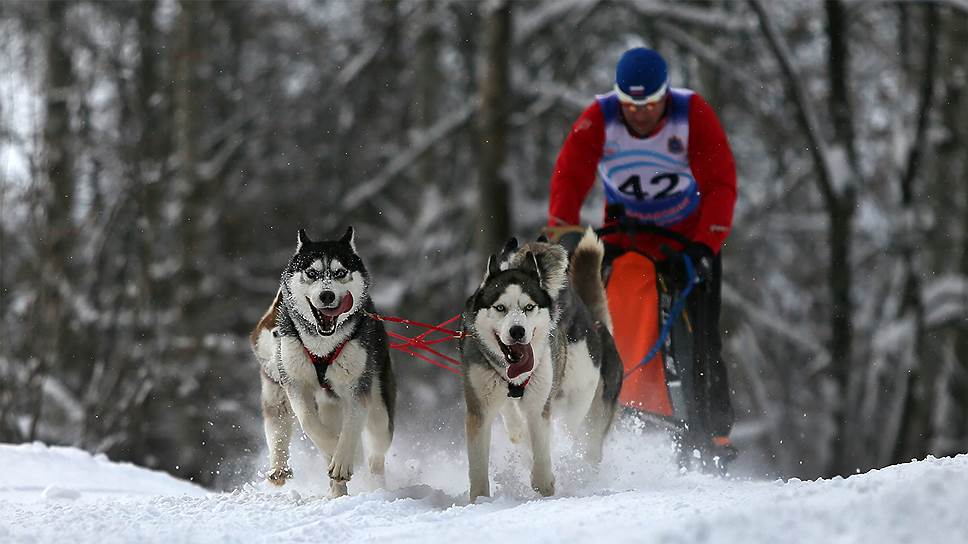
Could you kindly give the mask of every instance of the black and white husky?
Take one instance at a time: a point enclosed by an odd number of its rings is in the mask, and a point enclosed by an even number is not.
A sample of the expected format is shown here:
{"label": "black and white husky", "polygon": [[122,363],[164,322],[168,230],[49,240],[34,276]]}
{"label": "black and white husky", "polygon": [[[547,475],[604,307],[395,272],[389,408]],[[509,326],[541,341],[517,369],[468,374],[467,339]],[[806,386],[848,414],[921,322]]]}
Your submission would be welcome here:
{"label": "black and white husky", "polygon": [[578,439],[582,453],[593,463],[601,460],[603,442],[612,422],[623,377],[622,365],[610,333],[611,324],[600,272],[604,250],[594,232],[587,231],[570,259],[562,246],[538,240],[518,248],[515,240],[510,241],[501,257],[491,256],[483,282],[468,301],[463,316],[464,334],[460,346],[464,371],[464,389],[467,412],[466,425],[471,501],[490,494],[488,473],[491,424],[500,412],[510,439],[517,443],[528,433],[533,457],[530,485],[544,497],[555,493],[550,453],[552,413],[561,417],[567,429]]}
{"label": "black and white husky", "polygon": [[395,385],[388,349],[387,335],[381,323],[367,316],[375,311],[368,295],[369,276],[355,247],[353,229],[349,228],[341,240],[314,242],[300,229],[296,251],[283,273],[276,298],[251,335],[252,347],[262,367],[262,407],[269,454],[269,481],[280,486],[293,475],[288,463],[293,414],[315,446],[329,458],[332,496],[346,495],[346,485],[353,473],[353,462],[362,436],[365,443],[370,472],[381,477],[384,473],[385,456],[392,438],[394,421]]}

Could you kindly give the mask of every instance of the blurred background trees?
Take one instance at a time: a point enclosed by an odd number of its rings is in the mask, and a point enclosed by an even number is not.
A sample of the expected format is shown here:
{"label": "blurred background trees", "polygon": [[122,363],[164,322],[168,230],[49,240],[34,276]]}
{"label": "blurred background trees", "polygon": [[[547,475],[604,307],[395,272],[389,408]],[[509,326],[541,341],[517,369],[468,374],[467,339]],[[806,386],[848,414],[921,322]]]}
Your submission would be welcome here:
{"label": "blurred background trees", "polygon": [[[317,237],[337,236],[351,224],[374,277],[374,297],[383,312],[437,322],[459,313],[489,251],[508,233],[531,237],[545,221],[548,179],[559,147],[575,118],[596,94],[610,90],[616,58],[631,45],[654,46],[670,60],[674,84],[698,89],[717,110],[737,157],[741,193],[725,262],[725,327],[735,404],[741,414],[735,437],[757,472],[804,477],[854,472],[919,457],[968,451],[968,236],[968,7],[962,2],[694,2],[571,0],[484,2],[445,0],[226,2],[174,0],[0,3],[0,424],[0,442],[35,440],[78,446],[220,486],[245,469],[232,461],[262,449],[256,368],[245,337],[271,299],[301,226]],[[438,427],[460,415],[458,381],[422,362],[397,356],[402,408]],[[599,223],[602,201],[594,193],[582,214],[587,223]]]}

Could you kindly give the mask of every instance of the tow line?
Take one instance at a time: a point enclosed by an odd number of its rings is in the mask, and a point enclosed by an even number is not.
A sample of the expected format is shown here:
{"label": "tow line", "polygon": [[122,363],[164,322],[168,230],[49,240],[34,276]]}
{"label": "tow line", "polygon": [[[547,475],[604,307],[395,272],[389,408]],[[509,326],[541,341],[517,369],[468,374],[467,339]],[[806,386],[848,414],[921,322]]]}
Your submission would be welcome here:
{"label": "tow line", "polygon": [[[377,321],[389,322],[425,328],[425,332],[413,337],[409,337],[392,331],[386,331],[389,336],[401,342],[395,343],[391,342],[389,347],[403,352],[457,375],[462,375],[459,361],[431,347],[452,340],[460,340],[465,336],[464,332],[445,327],[462,317],[459,314],[437,325],[429,324],[398,317],[382,315],[368,312],[367,316]],[[447,336],[432,339],[427,337],[434,332],[442,333]]]}

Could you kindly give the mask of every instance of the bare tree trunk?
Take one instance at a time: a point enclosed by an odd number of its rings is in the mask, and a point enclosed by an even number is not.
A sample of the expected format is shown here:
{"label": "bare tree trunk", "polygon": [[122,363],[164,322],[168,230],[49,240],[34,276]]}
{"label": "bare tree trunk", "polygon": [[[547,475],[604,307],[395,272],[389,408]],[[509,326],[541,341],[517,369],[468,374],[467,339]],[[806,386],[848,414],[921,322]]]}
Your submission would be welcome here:
{"label": "bare tree trunk", "polygon": [[857,165],[857,158],[850,95],[847,83],[849,77],[850,61],[848,42],[849,33],[847,9],[841,0],[828,0],[825,4],[828,26],[828,77],[830,88],[830,106],[836,142],[846,148],[852,165]]}
{"label": "bare tree trunk", "polygon": [[[161,234],[160,211],[164,197],[162,180],[167,144],[164,134],[168,123],[161,113],[160,67],[157,61],[159,34],[154,22],[156,0],[145,0],[137,4],[133,12],[121,11],[120,16],[136,20],[139,56],[133,81],[118,73],[118,87],[127,89],[121,105],[120,131],[126,135],[122,151],[130,186],[121,188],[131,194],[130,203],[124,205],[118,222],[141,225],[140,229],[128,229],[122,233],[115,251],[121,251],[134,258],[108,270],[105,283],[118,285],[127,281],[134,289],[119,290],[115,297],[118,302],[108,305],[104,321],[109,324],[105,335],[116,340],[101,349],[84,398],[87,414],[103,414],[98,420],[86,419],[82,445],[88,449],[102,450],[111,446],[112,455],[134,461],[142,461],[151,454],[145,443],[149,428],[145,393],[154,387],[150,362],[162,359],[161,341],[156,333],[160,289],[150,275],[155,258],[154,249]],[[120,318],[122,314],[132,315],[130,323]]]}
{"label": "bare tree trunk", "polygon": [[[955,451],[962,452],[968,448],[968,319],[963,319],[955,331],[955,358],[956,362],[949,387],[949,393],[954,402],[952,428],[948,434],[961,444]],[[952,148],[961,155],[961,177],[955,176],[955,179],[964,179],[968,171],[968,84],[963,79],[957,83],[960,111],[955,110],[957,116],[949,121],[953,136]],[[968,278],[968,188],[962,186],[960,207],[961,239],[961,253],[958,265],[958,269],[962,278]],[[955,30],[950,41],[954,50],[959,51],[968,40],[968,14],[957,12],[955,16]],[[963,74],[968,70],[968,58],[960,54],[960,66]]]}
{"label": "bare tree trunk", "polygon": [[830,348],[834,379],[841,397],[834,407],[834,420],[836,427],[834,456],[831,462],[832,469],[827,472],[832,475],[847,475],[853,473],[857,465],[851,450],[848,395],[851,369],[853,331],[851,320],[853,305],[850,297],[853,280],[850,255],[854,202],[855,198],[851,195],[844,200],[828,203],[830,262],[828,275],[831,294],[831,335]]}
{"label": "bare tree trunk", "polygon": [[928,141],[926,135],[933,104],[938,52],[938,8],[933,4],[926,4],[925,32],[926,40],[923,62],[916,134],[909,154],[907,167],[901,178],[901,205],[906,231],[902,243],[902,258],[906,271],[905,290],[901,312],[911,316],[914,324],[914,336],[916,360],[908,375],[908,383],[903,421],[894,457],[896,462],[904,462],[913,458],[920,458],[929,452],[932,439],[932,416],[935,396],[933,388],[939,367],[927,346],[924,303],[922,299],[921,262],[918,248],[924,235],[919,230],[914,190],[914,185],[920,173],[924,147]]}
{"label": "bare tree trunk", "polygon": [[510,65],[509,61],[512,26],[512,7],[510,2],[496,2],[486,21],[486,51],[487,67],[481,86],[481,96],[478,173],[478,203],[474,244],[479,270],[483,269],[488,255],[498,250],[510,235],[509,186],[501,174],[506,157],[507,135],[507,117],[510,89]]}
{"label": "bare tree trunk", "polygon": [[[417,75],[416,79],[418,100],[414,112],[416,124],[424,130],[430,128],[437,120],[442,87],[440,83],[443,79],[441,72],[439,58],[442,42],[439,17],[440,7],[432,0],[422,3],[423,18],[423,26],[417,39]],[[427,184],[434,180],[434,168],[437,163],[437,153],[431,149],[420,162],[418,168],[419,181],[423,184]]]}
{"label": "bare tree trunk", "polygon": [[[851,266],[852,225],[855,206],[855,193],[849,190],[826,201],[829,221],[830,268],[828,274],[832,298],[831,302],[832,318],[831,351],[833,376],[841,397],[834,410],[834,420],[836,427],[834,456],[831,463],[831,474],[851,474],[861,461],[855,449],[851,418],[855,407],[851,401],[851,377],[853,366],[852,335],[852,321],[853,307],[851,297],[853,278]],[[847,85],[849,74],[848,21],[844,4],[838,0],[828,0],[825,5],[827,15],[828,53],[828,77],[831,88],[830,107],[837,147],[842,149],[854,172],[858,171],[852,116]]]}
{"label": "bare tree trunk", "polygon": [[[853,356],[852,350],[853,334],[851,320],[854,310],[851,298],[853,277],[851,267],[852,225],[856,199],[855,185],[860,180],[856,164],[849,165],[853,171],[849,173],[835,171],[831,161],[838,160],[848,163],[853,143],[846,139],[854,131],[850,126],[850,110],[845,87],[831,90],[831,113],[842,124],[835,131],[837,149],[828,147],[801,80],[793,65],[790,51],[767,13],[764,3],[759,0],[751,0],[750,4],[759,17],[763,32],[775,55],[785,76],[788,90],[795,103],[798,121],[804,129],[818,173],[817,180],[828,216],[828,238],[829,252],[828,286],[830,293],[830,339],[831,375],[836,386],[837,396],[831,409],[834,427],[832,455],[828,463],[830,474],[848,474],[853,472],[854,464],[850,457],[848,396]],[[831,44],[828,56],[831,80],[845,78],[848,62],[843,5],[828,3],[828,34]]]}
{"label": "bare tree trunk", "polygon": [[201,278],[200,246],[204,231],[204,206],[207,196],[207,185],[198,175],[197,147],[199,140],[200,96],[202,88],[199,83],[198,66],[200,61],[202,45],[199,41],[199,19],[208,4],[193,0],[180,0],[176,35],[176,46],[174,64],[174,151],[176,166],[176,197],[181,208],[180,224],[178,225],[181,248],[180,271],[176,293],[176,302],[183,315],[182,324],[191,330],[193,317],[199,305],[198,288]]}
{"label": "bare tree trunk", "polygon": [[32,376],[31,390],[35,396],[31,410],[31,422],[27,439],[35,439],[42,410],[42,396],[41,389],[45,374],[55,368],[67,370],[71,367],[70,354],[68,307],[65,297],[72,277],[70,264],[74,237],[74,226],[72,216],[74,201],[74,141],[70,120],[70,100],[75,86],[73,67],[69,49],[63,42],[67,25],[66,14],[70,3],[57,0],[46,4],[45,46],[46,50],[46,117],[43,134],[44,164],[47,185],[41,193],[42,213],[44,218],[43,255],[40,272],[37,276],[39,285],[35,332],[42,340],[35,343],[38,366]]}

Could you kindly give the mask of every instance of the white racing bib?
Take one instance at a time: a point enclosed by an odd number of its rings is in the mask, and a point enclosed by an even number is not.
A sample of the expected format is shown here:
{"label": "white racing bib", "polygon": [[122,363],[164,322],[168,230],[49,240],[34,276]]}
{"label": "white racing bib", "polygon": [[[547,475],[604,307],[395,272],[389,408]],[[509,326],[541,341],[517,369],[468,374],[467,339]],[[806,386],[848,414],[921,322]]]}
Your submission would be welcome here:
{"label": "white racing bib", "polygon": [[671,88],[666,122],[659,132],[647,138],[636,138],[630,134],[621,117],[619,100],[614,92],[597,97],[605,118],[605,145],[598,169],[604,184],[606,199],[609,204],[623,204],[626,215],[642,222],[668,226],[681,222],[698,209],[700,198],[698,187],[688,162],[689,114],[689,102],[693,92],[688,90]]}

